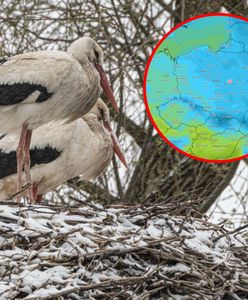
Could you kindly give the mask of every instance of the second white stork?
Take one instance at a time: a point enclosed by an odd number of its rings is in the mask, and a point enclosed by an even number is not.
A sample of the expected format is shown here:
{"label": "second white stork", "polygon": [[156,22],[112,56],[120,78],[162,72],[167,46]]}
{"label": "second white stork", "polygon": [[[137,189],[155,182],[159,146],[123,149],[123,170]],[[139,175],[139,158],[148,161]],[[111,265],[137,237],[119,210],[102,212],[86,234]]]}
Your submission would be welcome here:
{"label": "second white stork", "polygon": [[31,184],[29,148],[31,139],[32,129],[36,128],[53,120],[63,119],[69,122],[74,120],[86,114],[92,108],[100,94],[102,88],[106,95],[118,112],[118,109],[112,91],[102,67],[103,61],[103,52],[99,45],[92,39],[88,37],[84,37],[73,42],[69,47],[67,52],[61,51],[40,51],[17,55],[12,57],[6,61],[0,60],[0,134],[7,134],[22,129],[17,150],[17,171],[18,175],[17,184],[17,190],[21,189],[21,174],[24,166],[27,182]]}
{"label": "second white stork", "polygon": [[[87,180],[98,177],[110,164],[114,151],[127,168],[127,165],[114,132],[111,130],[109,118],[109,110],[100,98],[97,102],[90,112],[83,117],[71,123],[65,124],[61,121],[53,121],[34,130],[30,148],[32,184],[32,198],[39,201],[44,193],[49,192],[57,186],[74,177],[80,175],[82,179]],[[0,200],[5,200],[15,193],[16,189],[15,186],[17,167],[16,155],[15,151],[18,141],[18,134],[11,134],[2,137],[0,140]],[[29,197],[26,191],[22,194]]]}

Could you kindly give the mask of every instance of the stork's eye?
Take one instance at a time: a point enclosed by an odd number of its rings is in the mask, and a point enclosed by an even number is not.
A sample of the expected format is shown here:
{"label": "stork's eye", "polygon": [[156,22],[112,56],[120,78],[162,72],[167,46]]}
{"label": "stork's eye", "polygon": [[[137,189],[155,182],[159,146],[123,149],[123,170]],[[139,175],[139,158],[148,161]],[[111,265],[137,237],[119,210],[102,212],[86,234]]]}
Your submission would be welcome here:
{"label": "stork's eye", "polygon": [[104,110],[100,108],[99,107],[99,111],[100,113],[98,119],[99,121],[104,120]]}
{"label": "stork's eye", "polygon": [[98,62],[99,59],[99,54],[97,50],[94,50],[94,51],[95,56]]}

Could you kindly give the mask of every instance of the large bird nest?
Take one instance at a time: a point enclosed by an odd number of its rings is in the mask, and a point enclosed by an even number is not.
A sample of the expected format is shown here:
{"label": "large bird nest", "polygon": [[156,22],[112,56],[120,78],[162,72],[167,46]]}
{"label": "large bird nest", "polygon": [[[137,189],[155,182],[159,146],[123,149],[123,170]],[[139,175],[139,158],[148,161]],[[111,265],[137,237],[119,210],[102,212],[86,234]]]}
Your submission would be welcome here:
{"label": "large bird nest", "polygon": [[99,205],[92,205],[79,208],[69,208],[42,206],[24,206],[20,207],[0,205],[0,256],[1,260],[0,271],[0,299],[140,299],[244,299],[248,298],[248,253],[245,226],[232,231],[203,220],[186,217],[174,217],[167,214],[167,208],[163,206],[141,207],[129,207],[119,206],[104,208]]}

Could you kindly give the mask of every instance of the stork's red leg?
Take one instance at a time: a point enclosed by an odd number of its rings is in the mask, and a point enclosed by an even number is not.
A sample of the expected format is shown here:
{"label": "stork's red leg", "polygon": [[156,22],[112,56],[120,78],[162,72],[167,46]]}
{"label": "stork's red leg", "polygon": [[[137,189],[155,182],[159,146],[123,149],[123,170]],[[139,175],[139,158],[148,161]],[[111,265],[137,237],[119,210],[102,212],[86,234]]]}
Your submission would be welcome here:
{"label": "stork's red leg", "polygon": [[31,186],[31,199],[33,203],[36,203],[37,201],[38,195],[37,197],[38,188],[38,184],[35,182],[33,182]]}
{"label": "stork's red leg", "polygon": [[36,197],[36,203],[39,204],[41,203],[42,197],[44,195],[40,194]]}
{"label": "stork's red leg", "polygon": [[[21,190],[22,184],[22,172],[23,166],[24,150],[24,146],[25,144],[28,127],[28,124],[24,124],[22,128],[20,137],[19,142],[16,153],[17,161],[17,192],[19,192]],[[20,200],[20,196],[18,193],[17,197],[17,201],[19,202]]]}
{"label": "stork's red leg", "polygon": [[[32,132],[33,131],[28,129],[26,135],[25,143],[24,148],[24,167],[26,178],[27,183],[31,185],[31,181],[30,166],[30,147]],[[29,196],[31,201],[34,202],[35,202],[35,198],[33,198],[32,187],[32,185],[29,189]]]}

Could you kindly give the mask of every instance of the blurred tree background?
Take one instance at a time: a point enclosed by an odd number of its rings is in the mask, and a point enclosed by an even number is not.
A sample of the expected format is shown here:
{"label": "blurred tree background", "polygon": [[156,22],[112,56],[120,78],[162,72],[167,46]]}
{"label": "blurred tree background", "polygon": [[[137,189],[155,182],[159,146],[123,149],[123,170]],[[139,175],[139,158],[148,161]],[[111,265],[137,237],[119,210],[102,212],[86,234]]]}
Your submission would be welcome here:
{"label": "blurred tree background", "polygon": [[[20,53],[39,50],[52,49],[66,50],[70,43],[79,37],[87,35],[95,39],[103,48],[105,55],[105,62],[104,66],[107,72],[120,108],[120,114],[116,117],[112,111],[113,120],[117,134],[125,151],[127,160],[130,167],[128,171],[121,167],[118,161],[114,158],[113,163],[103,176],[89,183],[81,182],[79,178],[73,179],[54,192],[49,194],[47,199],[67,203],[71,201],[81,202],[86,200],[99,199],[108,204],[120,202],[130,204],[170,203],[171,209],[175,214],[183,215],[187,214],[202,215],[214,204],[214,211],[223,212],[223,204],[228,203],[234,194],[242,223],[247,221],[247,185],[244,176],[246,165],[245,161],[226,164],[213,164],[196,161],[185,157],[169,147],[156,133],[146,114],[143,102],[143,93],[142,89],[144,69],[154,46],[171,27],[188,18],[199,14],[211,12],[227,12],[247,16],[247,1],[194,0],[148,0],[144,1],[134,0],[75,0],[71,1],[1,0],[0,25],[0,53],[2,57],[8,57]],[[220,205],[218,200],[224,189],[228,191]],[[232,214],[238,213],[236,207]],[[238,189],[234,185],[234,180],[238,185]]]}

